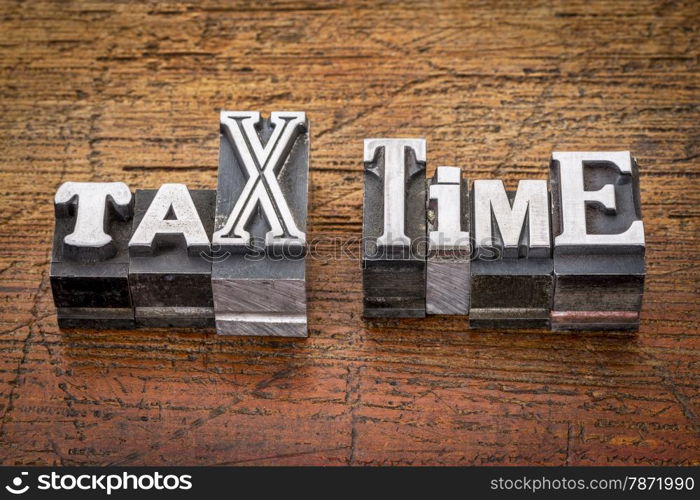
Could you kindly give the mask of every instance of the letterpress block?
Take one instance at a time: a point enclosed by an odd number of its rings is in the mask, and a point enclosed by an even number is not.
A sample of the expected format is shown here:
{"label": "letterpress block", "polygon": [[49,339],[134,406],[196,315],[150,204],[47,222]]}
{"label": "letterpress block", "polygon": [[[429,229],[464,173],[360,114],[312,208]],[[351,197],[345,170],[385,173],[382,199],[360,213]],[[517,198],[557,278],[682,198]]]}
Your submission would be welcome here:
{"label": "letterpress block", "polygon": [[365,318],[398,317],[425,317],[426,261],[426,188],[425,180],[426,144],[424,139],[365,139],[364,146],[365,180],[362,254],[364,305],[363,313]]}
{"label": "letterpress block", "polygon": [[461,171],[459,167],[438,167],[432,181],[427,181],[428,197],[427,215],[428,247],[426,278],[426,314],[465,315],[469,313],[470,295],[470,260],[468,179],[461,180]]}
{"label": "letterpress block", "polygon": [[188,190],[184,184],[163,184],[159,190],[137,190],[135,196],[135,210],[132,235],[129,245],[130,258],[129,281],[137,325],[143,327],[214,328],[214,315],[211,285],[211,266],[210,239],[213,233],[215,190]]}
{"label": "letterpress block", "polygon": [[213,263],[212,278],[217,333],[223,335],[241,335],[307,337],[307,323],[305,266],[309,155],[309,131],[305,112],[273,112],[269,118],[262,119],[259,112],[236,112],[222,111],[221,117],[220,149],[214,243],[218,256]]}
{"label": "letterpress block", "polygon": [[548,327],[553,290],[549,205],[549,200],[546,181],[530,180],[520,181],[517,191],[506,192],[501,180],[477,180],[473,182],[472,197],[472,233],[476,250],[476,258],[471,265],[471,293],[470,328],[527,328]]}
{"label": "letterpress block", "polygon": [[550,173],[550,182],[552,197],[552,221],[554,237],[554,257],[555,291],[551,317],[553,330],[638,330],[645,275],[645,241],[640,202],[638,168],[629,151],[619,152],[553,152]]}
{"label": "letterpress block", "polygon": [[55,223],[50,278],[59,328],[125,329],[134,328],[134,318],[128,283],[128,242],[131,230],[131,220],[133,213],[133,197],[126,184],[119,182],[102,183],[80,182],[66,182],[60,186],[55,197]]}

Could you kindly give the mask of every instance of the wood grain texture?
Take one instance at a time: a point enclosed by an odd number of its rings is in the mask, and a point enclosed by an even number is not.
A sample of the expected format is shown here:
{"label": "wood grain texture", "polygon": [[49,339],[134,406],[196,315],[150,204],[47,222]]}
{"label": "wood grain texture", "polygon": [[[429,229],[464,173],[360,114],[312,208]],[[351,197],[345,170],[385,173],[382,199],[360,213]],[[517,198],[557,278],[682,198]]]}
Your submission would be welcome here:
{"label": "wood grain texture", "polygon": [[[10,464],[700,464],[700,309],[698,297],[700,242],[700,4],[696,1],[413,1],[398,5],[380,2],[167,2],[161,3],[4,1],[0,8],[0,200],[0,462]],[[362,138],[375,136],[427,137],[430,176],[437,165],[461,165],[470,179],[502,178],[510,189],[522,178],[546,179],[548,157],[552,150],[631,149],[639,159],[648,251],[648,279],[639,335],[470,332],[464,319],[438,318],[368,323],[361,320],[361,275],[357,258],[362,212]],[[216,187],[219,109],[307,111],[311,125],[311,154],[309,239],[321,240],[308,270],[310,338],[303,340],[236,338],[175,331],[59,332],[48,281],[53,215],[51,199],[61,181],[125,180],[132,188],[154,188],[165,182],[186,182],[191,189]]]}

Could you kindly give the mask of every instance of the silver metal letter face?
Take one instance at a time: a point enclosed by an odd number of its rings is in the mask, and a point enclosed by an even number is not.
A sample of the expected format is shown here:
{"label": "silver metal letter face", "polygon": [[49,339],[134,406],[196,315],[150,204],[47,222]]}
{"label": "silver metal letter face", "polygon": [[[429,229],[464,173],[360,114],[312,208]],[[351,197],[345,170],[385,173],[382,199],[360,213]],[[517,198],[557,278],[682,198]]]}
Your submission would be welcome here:
{"label": "silver metal letter face", "polygon": [[[586,189],[584,167],[618,169],[621,182],[629,182],[633,174],[633,160],[629,152],[553,152],[552,162],[557,164],[559,169],[558,186],[560,197],[560,213],[561,232],[556,236],[555,246],[561,250],[568,248],[580,251],[584,248],[594,250],[606,247],[613,247],[618,250],[624,247],[645,247],[643,222],[639,220],[632,220],[628,228],[621,232],[609,233],[591,233],[587,227],[586,206],[595,206],[608,215],[616,215],[617,209],[615,186],[611,182],[593,190]],[[635,207],[619,207],[623,209]]]}
{"label": "silver metal letter face", "polygon": [[86,182],[65,182],[59,188],[55,196],[56,210],[63,214],[67,214],[73,208],[77,214],[73,231],[64,238],[65,251],[80,253],[84,255],[92,254],[95,259],[103,259],[115,253],[112,243],[113,238],[104,232],[105,220],[105,211],[109,202],[116,215],[124,220],[129,219],[132,215],[133,208],[131,192],[126,184],[121,182],[98,183]]}
{"label": "silver metal letter face", "polygon": [[415,155],[416,164],[426,164],[426,144],[424,139],[365,139],[364,146],[364,162],[369,163],[373,161],[380,147],[384,152],[384,217],[383,232],[377,239],[377,245],[381,247],[394,246],[410,246],[411,240],[405,233],[405,223],[406,219],[404,190],[406,185],[405,153],[408,147]]}
{"label": "silver metal letter face", "polygon": [[54,301],[57,308],[58,323],[61,328],[125,329],[134,328],[134,316],[129,292],[128,275],[129,260],[128,247],[133,209],[133,197],[127,186],[122,182],[101,183],[79,182],[65,182],[58,190],[55,197],[55,212],[56,216],[50,276]]}
{"label": "silver metal letter face", "polygon": [[304,112],[272,112],[269,119],[262,119],[259,112],[236,112],[222,111],[221,116],[220,152],[215,227],[213,246],[215,253],[212,269],[212,279],[217,333],[224,335],[247,335],[307,337],[307,327],[305,265],[309,143],[308,123]]}
{"label": "silver metal letter face", "polygon": [[201,252],[207,252],[210,248],[210,241],[188,190],[184,184],[163,184],[158,191],[140,222],[129,243],[130,253],[134,255],[146,255],[155,253],[155,242],[156,236],[169,239],[184,238],[189,254],[197,255]]}
{"label": "silver metal letter face", "polygon": [[546,181],[530,180],[520,181],[516,192],[506,192],[501,180],[476,180],[473,184],[472,197],[474,206],[472,220],[473,234],[478,257],[471,265],[471,295],[470,326],[474,328],[529,328],[548,327],[553,289],[549,208],[549,199]]}
{"label": "silver metal letter face", "polygon": [[304,112],[273,112],[270,117],[271,135],[263,147],[256,128],[260,121],[260,114],[256,112],[229,112],[223,111],[221,115],[222,132],[231,143],[235,145],[236,152],[247,176],[247,181],[228,219],[221,229],[215,232],[213,244],[245,247],[250,244],[250,233],[245,229],[258,205],[271,228],[265,235],[265,246],[279,245],[283,246],[294,245],[305,247],[305,233],[299,229],[277,179],[278,174],[299,134],[305,133],[308,127]]}
{"label": "silver metal letter face", "polygon": [[365,180],[362,248],[363,268],[364,316],[368,318],[393,317],[425,317],[426,257],[426,189],[425,181],[426,147],[425,139],[365,139],[364,146]]}
{"label": "silver metal letter face", "polygon": [[[529,257],[549,257],[551,252],[549,220],[549,201],[546,181],[530,180],[520,180],[512,206],[501,180],[476,180],[474,184],[474,229],[475,245],[479,251],[484,247],[499,247],[504,257],[517,258],[521,251],[526,251]],[[522,231],[527,226],[527,232]]]}
{"label": "silver metal letter face", "polygon": [[465,315],[469,313],[470,279],[470,256],[468,186],[468,179],[461,180],[461,169],[457,167],[441,167],[437,168],[432,180],[427,183],[428,192],[427,223],[429,242],[426,273],[426,314]]}
{"label": "silver metal letter face", "polygon": [[552,194],[552,220],[554,236],[554,257],[555,291],[552,314],[552,329],[557,330],[598,330],[602,329],[625,330],[638,330],[645,274],[644,255],[645,246],[644,229],[641,217],[637,164],[629,151],[616,152],[553,152],[550,172],[550,182]]}

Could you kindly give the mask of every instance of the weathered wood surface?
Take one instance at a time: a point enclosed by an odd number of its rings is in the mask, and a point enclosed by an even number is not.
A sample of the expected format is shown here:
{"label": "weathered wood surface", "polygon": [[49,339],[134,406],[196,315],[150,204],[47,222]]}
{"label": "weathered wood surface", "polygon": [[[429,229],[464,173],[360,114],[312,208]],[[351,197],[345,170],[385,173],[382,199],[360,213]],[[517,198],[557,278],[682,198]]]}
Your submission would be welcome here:
{"label": "weathered wood surface", "polygon": [[[695,1],[582,2],[415,2],[399,5],[343,1],[247,3],[2,2],[0,21],[0,200],[0,462],[12,464],[700,464],[699,204],[700,142],[700,4]],[[551,150],[631,149],[640,159],[649,274],[639,335],[468,332],[466,321],[442,318],[367,324],[361,318],[361,276],[357,259],[334,260],[330,243],[317,246],[324,258],[311,261],[308,274],[310,337],[300,341],[221,337],[172,331],[58,332],[48,279],[54,191],[63,180],[124,180],[134,189],[181,181],[192,188],[215,188],[220,108],[251,110],[306,110],[311,122],[310,237],[351,241],[361,234],[362,138],[370,136],[427,137],[430,176],[437,165],[462,165],[468,178],[503,178],[510,189],[522,178],[545,178]]]}

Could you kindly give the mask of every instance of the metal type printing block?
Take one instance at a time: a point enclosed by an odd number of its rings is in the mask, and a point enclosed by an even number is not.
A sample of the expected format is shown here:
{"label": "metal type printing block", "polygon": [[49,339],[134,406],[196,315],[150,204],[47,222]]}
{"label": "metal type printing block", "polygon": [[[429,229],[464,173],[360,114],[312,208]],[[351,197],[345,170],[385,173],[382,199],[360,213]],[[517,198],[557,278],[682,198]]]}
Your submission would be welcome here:
{"label": "metal type printing block", "polygon": [[517,191],[507,193],[501,180],[475,180],[472,189],[472,234],[476,251],[476,258],[471,264],[471,293],[470,328],[529,328],[548,327],[553,290],[549,204],[547,181],[531,180],[520,180]]}
{"label": "metal type printing block", "polygon": [[364,303],[363,314],[365,318],[424,317],[426,310],[426,185],[425,178],[426,156],[426,143],[424,139],[364,139],[364,204],[362,254]]}
{"label": "metal type printing block", "polygon": [[428,250],[426,272],[426,314],[463,315],[469,314],[470,296],[470,260],[468,180],[461,178],[461,169],[456,167],[439,166],[431,180],[427,181],[428,197],[427,214]]}
{"label": "metal type printing block", "polygon": [[134,329],[134,316],[129,292],[128,275],[129,260],[127,247],[131,229],[131,220],[133,213],[133,197],[127,185],[120,182],[66,182],[60,186],[55,196],[55,223],[50,280],[60,328],[121,329]]}
{"label": "metal type printing block", "polygon": [[215,228],[213,243],[215,254],[212,271],[212,283],[217,333],[223,335],[241,335],[307,337],[307,311],[305,267],[309,156],[309,127],[305,112],[272,112],[269,118],[262,119],[259,112],[222,111],[220,118],[221,129]]}
{"label": "metal type printing block", "polygon": [[137,325],[143,327],[214,328],[214,315],[211,285],[211,268],[210,239],[213,231],[215,196],[215,190],[188,190],[184,184],[164,184],[157,190],[137,190],[135,196],[135,208],[132,237],[129,242],[129,281]]}
{"label": "metal type printing block", "polygon": [[555,290],[551,320],[553,330],[638,330],[645,275],[645,239],[640,204],[638,166],[629,151],[617,152],[553,152],[550,170],[550,184],[552,196],[552,222],[554,237],[554,260]]}

